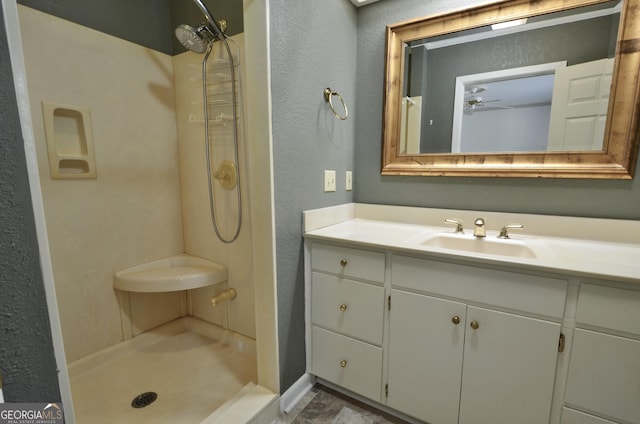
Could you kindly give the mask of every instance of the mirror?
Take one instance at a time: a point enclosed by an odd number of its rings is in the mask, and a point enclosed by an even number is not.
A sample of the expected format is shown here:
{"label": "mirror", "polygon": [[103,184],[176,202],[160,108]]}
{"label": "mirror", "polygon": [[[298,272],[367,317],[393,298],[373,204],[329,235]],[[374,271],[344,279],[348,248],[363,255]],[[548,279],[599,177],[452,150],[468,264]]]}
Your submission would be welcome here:
{"label": "mirror", "polygon": [[609,1],[559,0],[510,0],[476,8],[402,22],[387,27],[382,175],[427,175],[630,179],[633,174],[637,150],[638,74],[640,62],[640,24],[635,13],[640,0]]}

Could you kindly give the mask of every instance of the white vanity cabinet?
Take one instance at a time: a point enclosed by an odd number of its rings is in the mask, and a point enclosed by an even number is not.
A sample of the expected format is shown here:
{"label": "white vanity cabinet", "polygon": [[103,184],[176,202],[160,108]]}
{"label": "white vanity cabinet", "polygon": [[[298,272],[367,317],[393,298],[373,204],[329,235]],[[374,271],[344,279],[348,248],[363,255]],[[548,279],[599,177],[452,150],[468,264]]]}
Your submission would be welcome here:
{"label": "white vanity cabinet", "polygon": [[391,295],[387,405],[402,412],[433,424],[510,423],[548,423],[553,395],[561,322],[564,310],[567,283],[563,280],[486,269],[416,258],[394,255],[391,266]]}
{"label": "white vanity cabinet", "polygon": [[383,341],[385,253],[341,247],[314,242],[311,247],[311,285],[310,289],[311,343],[310,371],[315,375],[378,402],[381,400],[383,350],[382,345]]}
{"label": "white vanity cabinet", "polygon": [[618,422],[640,424],[640,291],[629,289],[603,286],[592,284],[581,284],[576,313],[576,328],[573,338],[568,376],[564,399],[562,424],[603,423]]}
{"label": "white vanity cabinet", "polygon": [[[410,422],[434,424],[640,424],[640,261],[640,221],[611,220],[358,204],[350,204],[304,212],[307,370],[323,382],[362,400],[370,399]],[[455,233],[453,228],[443,228],[443,221],[474,222],[479,216],[491,223],[492,229],[484,239]],[[496,228],[511,221],[521,223],[528,231],[500,240]]]}

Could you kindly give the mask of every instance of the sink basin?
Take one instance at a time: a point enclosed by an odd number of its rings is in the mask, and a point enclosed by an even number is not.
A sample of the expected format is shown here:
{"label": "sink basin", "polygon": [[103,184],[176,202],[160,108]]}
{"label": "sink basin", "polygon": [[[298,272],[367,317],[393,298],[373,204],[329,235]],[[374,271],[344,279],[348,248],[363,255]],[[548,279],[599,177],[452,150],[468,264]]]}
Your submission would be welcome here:
{"label": "sink basin", "polygon": [[540,254],[532,246],[528,246],[534,241],[525,241],[518,239],[498,239],[497,237],[489,235],[483,238],[477,238],[472,235],[448,233],[438,233],[419,240],[419,244],[429,247],[439,248],[474,253],[523,258],[539,258]]}

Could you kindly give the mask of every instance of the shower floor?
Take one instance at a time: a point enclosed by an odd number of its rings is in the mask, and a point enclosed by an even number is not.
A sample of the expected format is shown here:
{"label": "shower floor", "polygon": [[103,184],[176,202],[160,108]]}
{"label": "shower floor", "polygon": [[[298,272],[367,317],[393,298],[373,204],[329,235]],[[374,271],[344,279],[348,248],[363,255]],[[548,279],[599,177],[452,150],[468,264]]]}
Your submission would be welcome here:
{"label": "shower floor", "polygon": [[[193,318],[184,318],[148,332],[70,364],[69,370],[75,415],[77,424],[90,424],[199,423],[248,385],[257,380],[255,341],[248,338],[218,328]],[[138,409],[131,407],[132,399],[145,392],[157,392],[157,400],[145,407]]]}

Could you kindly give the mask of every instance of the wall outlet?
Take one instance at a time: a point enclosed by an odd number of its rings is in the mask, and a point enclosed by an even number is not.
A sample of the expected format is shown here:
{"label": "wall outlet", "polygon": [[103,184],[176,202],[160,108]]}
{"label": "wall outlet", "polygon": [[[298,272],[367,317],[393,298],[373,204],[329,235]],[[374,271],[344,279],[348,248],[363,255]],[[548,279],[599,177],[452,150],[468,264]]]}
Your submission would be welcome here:
{"label": "wall outlet", "polygon": [[335,192],[336,190],[336,171],[334,170],[325,170],[324,173],[324,191],[327,192]]}
{"label": "wall outlet", "polygon": [[347,191],[351,191],[353,187],[353,180],[352,171],[346,171],[345,182],[345,190]]}

